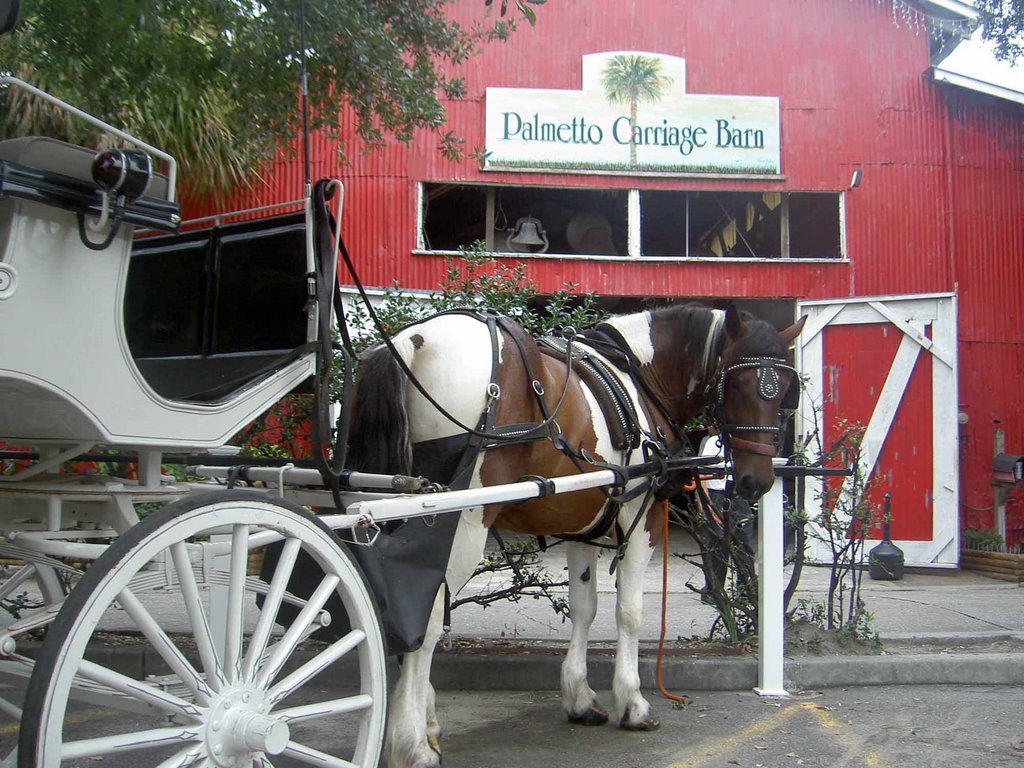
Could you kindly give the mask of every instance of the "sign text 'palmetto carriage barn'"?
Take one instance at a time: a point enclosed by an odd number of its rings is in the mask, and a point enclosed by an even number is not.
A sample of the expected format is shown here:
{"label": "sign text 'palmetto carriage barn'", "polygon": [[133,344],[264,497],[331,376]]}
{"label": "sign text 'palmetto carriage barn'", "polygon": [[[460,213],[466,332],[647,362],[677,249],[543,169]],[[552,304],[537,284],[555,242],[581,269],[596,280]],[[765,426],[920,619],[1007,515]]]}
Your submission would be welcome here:
{"label": "sign text 'palmetto carriage barn'", "polygon": [[[729,299],[783,327],[804,313],[810,317],[796,347],[797,364],[807,381],[794,428],[798,442],[819,427],[826,444],[846,422],[865,428],[860,460],[878,496],[892,494],[892,537],[911,565],[957,567],[964,528],[997,528],[1011,546],[1024,539],[1024,505],[1012,474],[992,472],[997,455],[1024,453],[1024,412],[1019,384],[1024,362],[1024,72],[1010,83],[973,78],[952,66],[976,18],[970,5],[952,0],[781,0],[758,4],[728,0],[631,3],[598,0],[586,3],[549,2],[506,42],[489,45],[458,73],[466,82],[465,98],[448,102],[449,128],[464,139],[467,152],[461,160],[443,158],[431,133],[363,155],[352,138],[343,166],[332,142],[317,136],[312,148],[317,173],[346,179],[345,238],[365,284],[431,291],[442,280],[446,257],[479,240],[507,261],[521,261],[542,293],[572,284],[599,295],[604,308],[618,312],[671,301]],[[289,158],[266,170],[267,185],[236,196],[222,211],[297,198],[303,176],[301,159]],[[459,3],[451,10],[467,23],[488,9],[483,3]],[[354,138],[351,115],[339,116],[342,135]]]}

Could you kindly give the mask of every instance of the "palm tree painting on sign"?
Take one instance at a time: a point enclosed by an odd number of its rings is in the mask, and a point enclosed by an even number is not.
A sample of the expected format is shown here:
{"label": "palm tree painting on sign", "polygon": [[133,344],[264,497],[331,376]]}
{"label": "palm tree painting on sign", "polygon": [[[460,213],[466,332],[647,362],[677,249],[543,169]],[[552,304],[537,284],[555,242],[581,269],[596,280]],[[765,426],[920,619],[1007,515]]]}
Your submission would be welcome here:
{"label": "palm tree painting on sign", "polygon": [[653,103],[661,100],[666,88],[672,84],[672,79],[662,74],[660,60],[654,57],[636,54],[619,54],[610,59],[602,74],[601,81],[609,104],[621,104],[628,103],[630,108],[630,167],[637,166],[636,134],[638,105],[642,102]]}

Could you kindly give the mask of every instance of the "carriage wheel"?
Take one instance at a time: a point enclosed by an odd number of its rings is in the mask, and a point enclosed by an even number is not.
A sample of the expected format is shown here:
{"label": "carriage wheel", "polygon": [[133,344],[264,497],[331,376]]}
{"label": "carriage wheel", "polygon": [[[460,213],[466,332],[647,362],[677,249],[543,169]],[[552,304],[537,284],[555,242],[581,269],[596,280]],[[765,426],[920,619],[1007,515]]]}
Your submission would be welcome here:
{"label": "carriage wheel", "polygon": [[[206,766],[223,768],[299,765],[376,767],[383,737],[386,703],[386,655],[377,612],[360,570],[334,533],[315,517],[298,506],[262,495],[230,491],[204,494],[173,503],[146,518],[120,538],[93,565],[67,599],[38,654],[25,701],[19,743],[19,766],[37,768],[93,764],[97,758],[106,766]],[[247,575],[247,556],[276,534],[284,540],[277,566],[269,582]],[[313,567],[320,585],[305,599],[287,590],[299,556],[305,568]],[[144,671],[127,669],[108,638],[144,646]],[[340,639],[327,644],[307,639],[313,631],[330,623],[344,627]],[[347,615],[330,614],[327,600],[338,595]],[[175,616],[185,627],[181,635],[170,626]],[[230,553],[214,557],[212,547],[226,548]],[[329,681],[320,673],[333,664]],[[121,625],[109,636],[111,621]],[[128,656],[138,660],[137,646]]]}

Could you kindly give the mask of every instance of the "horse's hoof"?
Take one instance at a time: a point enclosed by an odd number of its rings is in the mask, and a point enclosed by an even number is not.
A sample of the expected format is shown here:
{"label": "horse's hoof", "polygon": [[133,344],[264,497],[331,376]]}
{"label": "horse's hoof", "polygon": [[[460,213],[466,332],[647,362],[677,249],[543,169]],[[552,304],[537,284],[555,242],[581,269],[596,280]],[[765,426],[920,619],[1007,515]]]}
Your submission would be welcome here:
{"label": "horse's hoof", "polygon": [[430,749],[414,764],[414,768],[439,768],[442,764],[442,757],[438,748],[433,744],[429,744]]}
{"label": "horse's hoof", "polygon": [[587,726],[597,726],[605,724],[609,718],[608,713],[596,707],[590,707],[581,714],[568,713],[568,721],[573,724],[577,724]]}
{"label": "horse's hoof", "polygon": [[439,763],[441,756],[441,749],[438,736],[434,735],[428,735],[427,740],[428,746],[438,755]]}
{"label": "horse's hoof", "polygon": [[624,718],[620,723],[620,728],[624,730],[636,732],[644,732],[657,730],[660,726],[660,722],[658,718],[653,715],[642,721],[638,722],[631,722]]}

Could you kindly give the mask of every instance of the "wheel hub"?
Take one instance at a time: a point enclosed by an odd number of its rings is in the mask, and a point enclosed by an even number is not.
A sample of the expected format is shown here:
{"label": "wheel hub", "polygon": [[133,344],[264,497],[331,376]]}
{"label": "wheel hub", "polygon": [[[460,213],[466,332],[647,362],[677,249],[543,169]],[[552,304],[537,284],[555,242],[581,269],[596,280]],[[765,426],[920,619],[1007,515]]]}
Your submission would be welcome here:
{"label": "wheel hub", "polygon": [[266,713],[267,706],[262,692],[243,687],[223,692],[212,704],[207,722],[206,735],[206,744],[209,756],[220,768],[240,768],[245,765],[249,765],[258,753],[277,755],[284,751],[290,738],[289,727],[285,721]]}

